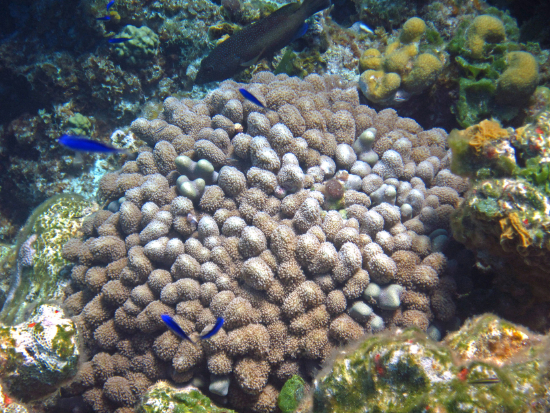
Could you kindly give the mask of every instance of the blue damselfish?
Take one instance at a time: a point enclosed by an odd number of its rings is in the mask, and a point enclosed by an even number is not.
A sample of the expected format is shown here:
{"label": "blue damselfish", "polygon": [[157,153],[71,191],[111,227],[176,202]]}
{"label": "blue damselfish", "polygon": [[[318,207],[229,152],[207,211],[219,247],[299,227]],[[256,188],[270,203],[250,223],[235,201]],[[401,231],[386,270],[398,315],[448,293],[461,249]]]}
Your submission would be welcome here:
{"label": "blue damselfish", "polygon": [[265,106],[252,94],[245,89],[243,88],[239,88],[239,91],[244,98],[259,106],[263,108],[265,108]]}
{"label": "blue damselfish", "polygon": [[111,38],[107,41],[112,44],[123,43],[127,41],[132,40],[132,38],[129,38],[124,37],[120,38]]}
{"label": "blue damselfish", "polygon": [[193,343],[193,342],[190,338],[176,322],[171,316],[167,314],[164,314],[160,316],[162,320],[167,326],[167,327],[177,335],[183,339],[188,340]]}
{"label": "blue damselfish", "polygon": [[130,152],[125,149],[118,149],[104,143],[76,135],[71,135],[65,134],[58,139],[58,143],[67,148],[78,152],[95,153],[120,154],[127,154]]}
{"label": "blue damselfish", "polygon": [[104,16],[102,17],[96,18],[96,20],[101,21],[109,21],[111,19],[110,16]]}
{"label": "blue damselfish", "polygon": [[224,322],[224,320],[222,317],[218,317],[216,322],[214,326],[209,332],[205,334],[200,336],[201,339],[207,339],[215,335],[221,328]]}
{"label": "blue damselfish", "polygon": [[115,0],[111,0],[111,2],[110,0],[106,6],[106,10],[110,10],[109,9],[115,2]]}

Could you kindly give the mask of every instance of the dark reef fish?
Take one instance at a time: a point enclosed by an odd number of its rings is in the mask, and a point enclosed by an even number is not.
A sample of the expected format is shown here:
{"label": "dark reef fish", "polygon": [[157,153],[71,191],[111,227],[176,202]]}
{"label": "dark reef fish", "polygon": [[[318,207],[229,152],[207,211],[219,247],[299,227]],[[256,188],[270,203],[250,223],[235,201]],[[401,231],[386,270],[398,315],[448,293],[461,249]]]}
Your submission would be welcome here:
{"label": "dark reef fish", "polygon": [[201,339],[207,339],[215,335],[221,328],[224,322],[224,320],[222,317],[218,317],[216,322],[212,329],[206,333],[200,336]]}
{"label": "dark reef fish", "polygon": [[75,135],[71,135],[65,134],[58,139],[58,143],[67,148],[73,150],[77,152],[96,153],[119,154],[129,154],[129,150],[116,148],[101,142],[96,141],[83,137]]}
{"label": "dark reef fish", "polygon": [[122,38],[111,38],[107,41],[112,44],[123,43],[127,41],[134,39],[132,38],[120,37]]}
{"label": "dark reef fish", "polygon": [[233,76],[263,58],[276,52],[304,33],[304,21],[313,14],[327,8],[331,5],[330,0],[304,0],[302,4],[296,3],[287,4],[261,20],[245,27],[217,46],[207,57],[202,60],[200,69],[195,80],[196,84],[201,84],[218,80],[224,80]]}
{"label": "dark reef fish", "polygon": [[166,314],[161,315],[162,320],[170,330],[183,339],[188,340],[192,343],[194,344],[193,340],[186,334],[183,330],[170,315]]}
{"label": "dark reef fish", "polygon": [[240,88],[239,91],[244,98],[259,106],[263,108],[265,108],[265,107],[253,94],[249,92],[245,89],[244,88]]}

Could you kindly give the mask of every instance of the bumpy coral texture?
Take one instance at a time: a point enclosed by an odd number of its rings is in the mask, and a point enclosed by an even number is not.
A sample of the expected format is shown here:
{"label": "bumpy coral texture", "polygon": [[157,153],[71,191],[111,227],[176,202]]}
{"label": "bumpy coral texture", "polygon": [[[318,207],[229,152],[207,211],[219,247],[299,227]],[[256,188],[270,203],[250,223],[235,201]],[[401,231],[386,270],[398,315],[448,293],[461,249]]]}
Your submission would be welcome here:
{"label": "bumpy coral texture", "polygon": [[[73,286],[66,305],[75,313],[92,360],[73,383],[65,385],[64,395],[84,394],[84,400],[93,411],[112,412],[120,406],[132,406],[150,383],[159,380],[187,383],[194,376],[229,375],[229,402],[256,412],[275,412],[277,404],[260,402],[279,391],[285,380],[296,374],[311,378],[319,365],[337,348],[380,326],[417,325],[424,329],[453,320],[455,286],[446,271],[446,256],[432,247],[431,232],[448,230],[449,216],[467,187],[450,173],[444,130],[425,131],[411,119],[400,119],[391,108],[378,112],[360,104],[357,89],[337,77],[312,75],[302,79],[259,73],[247,87],[268,106],[265,110],[243,99],[234,81],[226,81],[200,101],[166,99],[160,118],[178,135],[197,142],[193,155],[190,146],[164,140],[154,121],[135,121],[150,131],[151,153],[144,149],[138,159],[140,172],[106,176],[117,185],[102,185],[106,199],[125,198],[108,235],[102,235],[101,213],[74,255]],[[192,201],[177,194],[174,155],[192,154],[193,160],[210,159],[219,173],[217,181],[208,182],[200,198]],[[383,289],[389,284],[402,285],[401,307],[394,311],[380,309],[375,295],[363,293]],[[376,137],[373,146],[379,160],[369,166],[354,141],[367,128],[373,128]],[[196,343],[181,339],[164,326],[160,316],[168,313]],[[226,320],[219,332],[205,341],[197,338],[221,316]],[[343,193],[340,199],[327,198],[327,181],[338,180]],[[360,300],[374,311],[357,316],[350,308]],[[280,171],[293,171],[292,184]],[[217,129],[222,114],[224,129]]]}

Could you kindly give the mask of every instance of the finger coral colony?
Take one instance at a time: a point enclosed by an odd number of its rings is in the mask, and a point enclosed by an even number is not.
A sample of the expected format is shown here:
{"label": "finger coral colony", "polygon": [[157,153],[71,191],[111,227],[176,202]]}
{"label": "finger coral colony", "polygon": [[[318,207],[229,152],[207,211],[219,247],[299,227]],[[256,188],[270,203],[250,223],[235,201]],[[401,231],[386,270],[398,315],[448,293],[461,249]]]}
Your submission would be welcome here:
{"label": "finger coral colony", "polygon": [[279,413],[383,412],[404,413],[455,412],[543,413],[549,411],[550,243],[550,58],[545,20],[514,20],[515,2],[500,10],[483,1],[315,0],[292,4],[251,0],[138,2],[125,0],[59,3],[59,10],[41,0],[9,6],[9,21],[0,15],[0,89],[10,96],[20,89],[25,107],[0,108],[0,240],[0,338],[0,411],[8,413],[158,413],[175,412]]}
{"label": "finger coral colony", "polygon": [[[100,412],[120,406],[132,406],[141,394],[138,387],[123,393],[110,390],[116,379],[123,385],[129,374],[149,385],[160,379],[182,383],[201,375],[212,386],[223,376],[229,385],[228,397],[233,408],[274,411],[281,385],[296,373],[310,377],[334,349],[360,337],[366,332],[384,328],[416,326],[424,331],[454,319],[456,285],[441,248],[447,242],[450,217],[466,187],[464,179],[450,173],[445,133],[442,129],[423,130],[413,119],[400,118],[392,108],[377,112],[359,103],[358,90],[335,76],[310,75],[303,80],[262,72],[255,75],[248,88],[267,104],[265,110],[244,99],[234,81],[225,81],[202,101],[165,99],[163,112],[154,122],[139,118],[130,126],[135,134],[150,145],[142,147],[135,161],[127,161],[120,172],[107,174],[100,182],[100,194],[108,201],[124,199],[118,211],[103,211],[83,222],[84,240],[72,239],[63,249],[64,256],[77,262],[72,272],[74,293],[67,298],[65,306],[76,315],[86,346],[95,354],[89,364],[93,381],[79,375],[67,391],[84,390],[84,401]],[[169,313],[192,339],[222,316],[226,322],[215,336],[195,345],[167,331],[159,317]],[[367,128],[375,137],[372,149],[380,159],[372,164],[359,160],[367,153],[354,144]],[[188,188],[178,184],[183,176],[203,181],[196,196],[187,198]],[[231,155],[238,160],[237,166],[222,166]],[[189,213],[199,222],[195,228],[188,220]],[[378,296],[363,293],[378,286]],[[196,163],[185,156],[195,153]],[[237,132],[236,123],[242,125],[243,132]]]}

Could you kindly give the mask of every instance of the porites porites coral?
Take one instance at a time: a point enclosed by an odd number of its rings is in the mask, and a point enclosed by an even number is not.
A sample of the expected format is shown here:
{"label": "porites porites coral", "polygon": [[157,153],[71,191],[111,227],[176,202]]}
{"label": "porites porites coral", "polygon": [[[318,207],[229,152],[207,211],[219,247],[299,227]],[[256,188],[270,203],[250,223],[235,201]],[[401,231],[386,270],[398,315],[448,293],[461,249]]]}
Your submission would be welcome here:
{"label": "porites porites coral", "polygon": [[[323,362],[334,348],[359,338],[378,322],[353,319],[350,310],[372,283],[396,283],[406,288],[400,317],[395,316],[394,325],[416,325],[424,329],[435,319],[451,321],[455,310],[450,289],[441,287],[447,260],[442,252],[432,253],[428,232],[444,222],[435,211],[443,206],[454,209],[467,186],[446,169],[445,133],[425,131],[412,120],[400,119],[392,109],[378,113],[360,104],[357,89],[336,77],[312,75],[302,81],[287,75],[254,74],[254,92],[269,110],[259,109],[243,99],[235,82],[225,81],[202,101],[166,99],[161,117],[152,121],[140,119],[131,128],[150,145],[118,173],[106,175],[100,184],[102,196],[110,201],[125,197],[117,212],[101,211],[86,221],[86,240],[70,241],[64,256],[79,263],[72,271],[73,292],[66,304],[82,319],[88,332],[84,337],[94,357],[86,369],[93,371],[93,379],[81,377],[89,404],[110,412],[117,406],[133,406],[148,382],[170,375],[172,382],[187,382],[197,373],[227,374],[231,381],[229,400],[238,401],[254,411],[275,411],[275,399],[283,380],[314,368],[314,362]],[[215,168],[199,197],[191,200],[176,193],[177,161],[177,155],[191,156],[194,163],[207,158]],[[211,338],[194,344],[168,331],[159,316],[168,313],[193,340],[223,316],[223,328]],[[355,149],[354,141],[366,128],[372,128],[374,153]],[[235,122],[242,123],[240,133]],[[142,385],[132,385],[134,378]]]}

